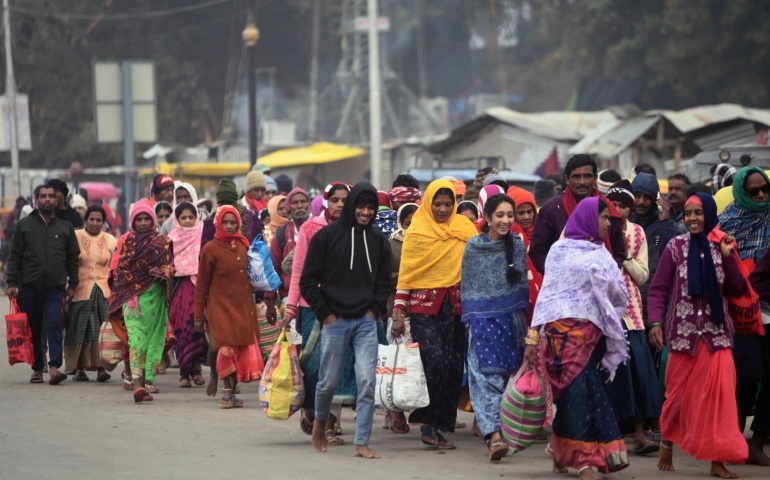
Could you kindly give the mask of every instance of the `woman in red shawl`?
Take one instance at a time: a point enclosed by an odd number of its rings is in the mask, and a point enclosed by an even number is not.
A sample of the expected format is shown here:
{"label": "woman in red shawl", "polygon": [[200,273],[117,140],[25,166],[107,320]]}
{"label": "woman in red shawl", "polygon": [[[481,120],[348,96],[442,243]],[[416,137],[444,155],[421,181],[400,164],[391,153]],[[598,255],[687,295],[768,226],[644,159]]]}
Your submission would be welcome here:
{"label": "woman in red shawl", "polygon": [[174,275],[173,256],[170,240],[156,231],[156,218],[147,198],[134,204],[130,219],[131,230],[122,240],[117,267],[113,274],[113,286],[109,301],[108,317],[112,323],[116,333],[129,348],[131,374],[133,378],[134,399],[137,403],[154,400],[145,388],[152,383],[157,372],[166,342],[168,315],[168,296],[170,281]]}
{"label": "woman in red shawl", "polygon": [[[260,379],[264,364],[258,346],[259,332],[256,308],[248,275],[248,257],[249,241],[240,233],[241,219],[236,208],[231,206],[221,206],[217,210],[214,222],[216,231],[213,241],[207,243],[201,251],[196,288],[194,325],[197,332],[203,333],[203,323],[208,321],[212,347],[218,349],[216,361],[216,371],[224,383],[224,395],[219,402],[220,408],[228,409],[243,406],[243,401],[235,397],[235,389],[238,382],[246,383]],[[204,317],[204,310],[209,317]]]}

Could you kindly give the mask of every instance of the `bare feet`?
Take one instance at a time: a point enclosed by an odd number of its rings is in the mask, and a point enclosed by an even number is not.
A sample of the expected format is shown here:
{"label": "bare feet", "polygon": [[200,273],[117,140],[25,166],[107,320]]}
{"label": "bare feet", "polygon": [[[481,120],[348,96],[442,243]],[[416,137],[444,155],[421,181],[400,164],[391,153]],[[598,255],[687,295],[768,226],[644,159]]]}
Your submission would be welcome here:
{"label": "bare feet", "polygon": [[568,469],[563,466],[557,462],[554,456],[550,443],[546,445],[545,451],[545,455],[553,461],[553,473],[568,473]]}
{"label": "bare feet", "polygon": [[710,472],[710,476],[722,478],[727,479],[736,479],[740,477],[737,474],[733,473],[726,469],[723,463],[713,462],[712,463]]}
{"label": "bare feet", "polygon": [[673,444],[669,443],[670,442],[661,441],[659,453],[659,457],[657,466],[659,470],[664,471],[675,471],[673,463]]}
{"label": "bare feet", "polygon": [[382,457],[368,448],[370,447],[365,445],[361,446],[357,445],[355,451],[355,456],[367,459],[378,459]]}
{"label": "bare feet", "polygon": [[217,378],[213,375],[212,375],[206,389],[206,392],[208,396],[216,396],[217,392],[218,382],[218,378]]}
{"label": "bare feet", "polygon": [[585,467],[579,471],[578,478],[581,480],[602,480],[606,478],[593,471],[592,467]]}
{"label": "bare feet", "polygon": [[312,437],[311,441],[313,446],[315,450],[322,453],[327,451],[327,443],[325,435],[326,426],[326,422],[322,422],[316,418],[314,421]]}

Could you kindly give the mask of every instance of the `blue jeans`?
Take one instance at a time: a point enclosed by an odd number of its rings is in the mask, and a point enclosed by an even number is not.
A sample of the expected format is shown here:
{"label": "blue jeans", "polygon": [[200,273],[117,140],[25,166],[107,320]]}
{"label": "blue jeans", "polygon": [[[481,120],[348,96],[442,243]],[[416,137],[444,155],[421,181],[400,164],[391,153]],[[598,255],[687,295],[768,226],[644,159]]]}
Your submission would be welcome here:
{"label": "blue jeans", "polygon": [[64,289],[39,290],[25,284],[19,290],[19,306],[27,315],[33,338],[34,354],[34,363],[32,367],[33,371],[42,371],[45,361],[42,342],[42,333],[43,325],[47,325],[47,338],[49,350],[49,366],[58,368],[62,366],[63,339],[62,332],[62,304]]}
{"label": "blue jeans", "polygon": [[322,326],[320,339],[321,355],[319,378],[315,400],[315,418],[324,423],[328,420],[332,401],[341,377],[347,349],[353,347],[355,363],[354,367],[357,385],[355,446],[367,446],[371,435],[374,410],[374,395],[376,379],[375,371],[377,359],[378,343],[376,320],[370,317],[364,316],[356,319],[340,318],[334,324]]}

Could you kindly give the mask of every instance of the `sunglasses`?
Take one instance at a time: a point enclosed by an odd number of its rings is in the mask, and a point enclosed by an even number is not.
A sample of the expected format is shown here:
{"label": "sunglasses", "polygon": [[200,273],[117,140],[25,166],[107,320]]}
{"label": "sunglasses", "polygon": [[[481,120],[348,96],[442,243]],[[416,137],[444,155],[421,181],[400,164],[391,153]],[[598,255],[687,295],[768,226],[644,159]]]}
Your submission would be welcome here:
{"label": "sunglasses", "polygon": [[755,197],[756,196],[761,192],[765,194],[766,195],[770,195],[770,184],[769,184],[764,185],[764,186],[756,188],[745,190],[747,194],[751,197]]}

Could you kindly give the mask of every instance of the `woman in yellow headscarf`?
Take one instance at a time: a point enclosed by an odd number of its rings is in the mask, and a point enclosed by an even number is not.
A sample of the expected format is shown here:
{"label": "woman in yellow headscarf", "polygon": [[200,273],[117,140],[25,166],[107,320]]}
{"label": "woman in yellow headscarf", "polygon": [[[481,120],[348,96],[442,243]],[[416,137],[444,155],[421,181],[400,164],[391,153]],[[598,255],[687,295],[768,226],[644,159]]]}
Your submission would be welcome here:
{"label": "woman in yellow headscarf", "polygon": [[404,331],[403,321],[407,311],[411,314],[410,327],[413,340],[419,343],[430,399],[429,406],[413,411],[409,418],[410,423],[421,423],[421,440],[424,445],[433,448],[454,449],[455,445],[447,440],[439,431],[454,432],[457,412],[457,393],[461,387],[464,359],[464,329],[460,322],[461,311],[460,286],[462,256],[466,242],[478,233],[468,218],[456,213],[456,195],[452,183],[446,180],[436,180],[429,185],[425,193],[424,200],[415,213],[404,239],[396,299],[394,307],[392,333],[398,338]]}

